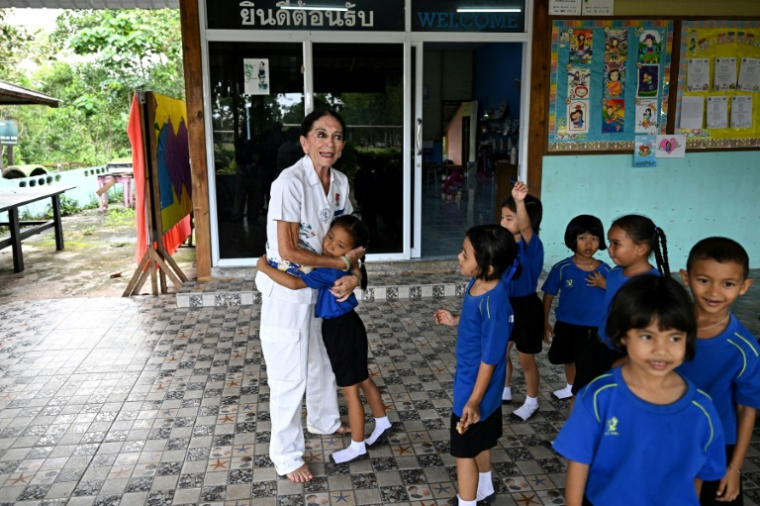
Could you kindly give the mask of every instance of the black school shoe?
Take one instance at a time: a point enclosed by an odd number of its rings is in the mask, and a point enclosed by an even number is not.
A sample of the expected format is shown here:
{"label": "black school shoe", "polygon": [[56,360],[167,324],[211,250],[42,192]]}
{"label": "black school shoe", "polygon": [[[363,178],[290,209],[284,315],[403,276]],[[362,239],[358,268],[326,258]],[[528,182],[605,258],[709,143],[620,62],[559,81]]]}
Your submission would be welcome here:
{"label": "black school shoe", "polygon": [[[477,506],[483,506],[492,504],[496,498],[496,492],[492,493],[492,494],[481,500],[477,501]],[[459,500],[458,496],[454,496],[453,498],[449,499],[448,504],[451,506],[459,506]]]}
{"label": "black school shoe", "polygon": [[[369,456],[368,452],[365,451],[365,453],[358,455],[352,459],[349,460],[341,463],[342,464],[347,464],[349,463],[367,459]],[[332,454],[331,453],[329,457],[330,463],[331,463],[335,465],[339,465],[338,464],[334,459]]]}
{"label": "black school shoe", "polygon": [[380,445],[388,442],[389,437],[392,432],[392,427],[387,428],[381,433],[378,437],[371,445],[369,444],[366,445],[367,448],[374,448]]}

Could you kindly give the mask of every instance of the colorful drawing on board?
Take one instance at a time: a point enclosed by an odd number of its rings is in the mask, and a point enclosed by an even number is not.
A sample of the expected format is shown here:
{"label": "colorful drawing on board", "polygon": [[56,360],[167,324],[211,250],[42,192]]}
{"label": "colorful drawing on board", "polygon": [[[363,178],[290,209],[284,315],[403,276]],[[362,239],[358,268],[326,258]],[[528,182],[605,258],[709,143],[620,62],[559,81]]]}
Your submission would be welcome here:
{"label": "colorful drawing on board", "polygon": [[656,158],[685,158],[686,140],[686,135],[671,135],[657,135],[656,154]]}
{"label": "colorful drawing on board", "polygon": [[644,64],[659,64],[662,51],[662,33],[657,30],[642,30],[639,36],[639,55],[638,62]]}
{"label": "colorful drawing on board", "polygon": [[568,76],[568,99],[583,99],[588,98],[591,75],[590,69],[586,67],[580,67],[569,65],[567,66]]}
{"label": "colorful drawing on board", "polygon": [[602,120],[602,133],[620,133],[624,132],[625,114],[625,100],[621,99],[607,99],[603,101]]}
{"label": "colorful drawing on board", "polygon": [[591,63],[592,57],[593,35],[593,30],[579,30],[575,29],[570,34],[569,63],[574,64],[587,64]]}
{"label": "colorful drawing on board", "polygon": [[634,158],[633,167],[657,167],[656,154],[656,143],[657,137],[654,135],[635,135],[634,152]]}
{"label": "colorful drawing on board", "polygon": [[657,113],[658,109],[657,101],[645,100],[636,100],[636,120],[635,133],[657,134],[658,123],[657,119],[658,115]]}
{"label": "colorful drawing on board", "polygon": [[627,29],[613,29],[605,28],[605,57],[604,59],[606,63],[621,63],[626,61],[628,48],[627,45]]}
{"label": "colorful drawing on board", "polygon": [[167,231],[193,211],[192,193],[191,170],[190,166],[186,102],[154,93],[156,102],[154,131],[156,135],[159,190],[163,231]]}
{"label": "colorful drawing on board", "polygon": [[654,98],[658,96],[659,86],[659,65],[641,65],[638,70],[637,97],[644,98]]}
{"label": "colorful drawing on board", "polygon": [[589,114],[588,105],[588,101],[579,100],[569,102],[567,109],[567,115],[568,121],[567,130],[569,134],[588,133],[588,120]]}
{"label": "colorful drawing on board", "polygon": [[614,99],[623,97],[625,85],[625,66],[618,63],[607,63],[604,67],[604,98],[610,98]]}

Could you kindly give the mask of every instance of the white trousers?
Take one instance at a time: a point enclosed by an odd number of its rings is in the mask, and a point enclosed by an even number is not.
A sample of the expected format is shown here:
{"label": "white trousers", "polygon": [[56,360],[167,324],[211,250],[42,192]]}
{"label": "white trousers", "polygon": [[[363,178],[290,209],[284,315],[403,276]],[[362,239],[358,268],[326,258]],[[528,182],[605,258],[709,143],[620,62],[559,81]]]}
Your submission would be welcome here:
{"label": "white trousers", "polygon": [[311,431],[324,434],[333,434],[341,425],[338,407],[336,382],[322,338],[321,325],[323,321],[314,316],[315,304],[300,304],[262,296],[260,335],[262,350],[267,368],[268,385],[270,389],[270,407],[271,427],[270,456],[278,474],[285,475],[304,465],[305,444],[301,417],[304,392],[306,393],[307,425]]}

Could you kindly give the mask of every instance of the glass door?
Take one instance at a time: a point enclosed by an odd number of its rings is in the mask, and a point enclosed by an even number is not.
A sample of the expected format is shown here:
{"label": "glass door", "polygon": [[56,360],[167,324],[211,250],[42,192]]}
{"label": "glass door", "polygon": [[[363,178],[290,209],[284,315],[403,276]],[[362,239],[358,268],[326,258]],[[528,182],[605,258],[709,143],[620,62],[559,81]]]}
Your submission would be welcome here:
{"label": "glass door", "polygon": [[405,208],[403,143],[404,137],[404,44],[340,43],[313,43],[312,48],[314,107],[335,109],[340,113],[347,125],[346,146],[336,167],[349,177],[355,209],[370,230],[369,254],[388,258],[404,254],[404,238],[406,233],[404,223]]}

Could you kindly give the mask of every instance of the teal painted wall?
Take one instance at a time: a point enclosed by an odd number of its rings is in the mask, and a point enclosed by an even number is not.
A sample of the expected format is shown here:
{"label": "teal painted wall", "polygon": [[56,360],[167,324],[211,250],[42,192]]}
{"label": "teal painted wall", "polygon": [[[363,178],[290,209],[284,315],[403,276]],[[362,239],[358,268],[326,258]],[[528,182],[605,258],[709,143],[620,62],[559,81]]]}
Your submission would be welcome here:
{"label": "teal painted wall", "polygon": [[[658,160],[658,167],[653,169],[634,169],[631,155],[544,156],[543,163],[542,198],[544,209],[541,237],[545,247],[545,268],[549,269],[553,264],[571,254],[563,243],[564,230],[570,219],[579,214],[591,214],[600,218],[607,229],[615,218],[625,214],[642,214],[651,218],[667,234],[671,272],[683,268],[690,248],[701,238],[719,235],[735,239],[748,250],[752,269],[760,267],[760,151],[735,151],[731,152],[688,153],[684,159]],[[597,254],[598,258],[611,263],[605,251]]]}

